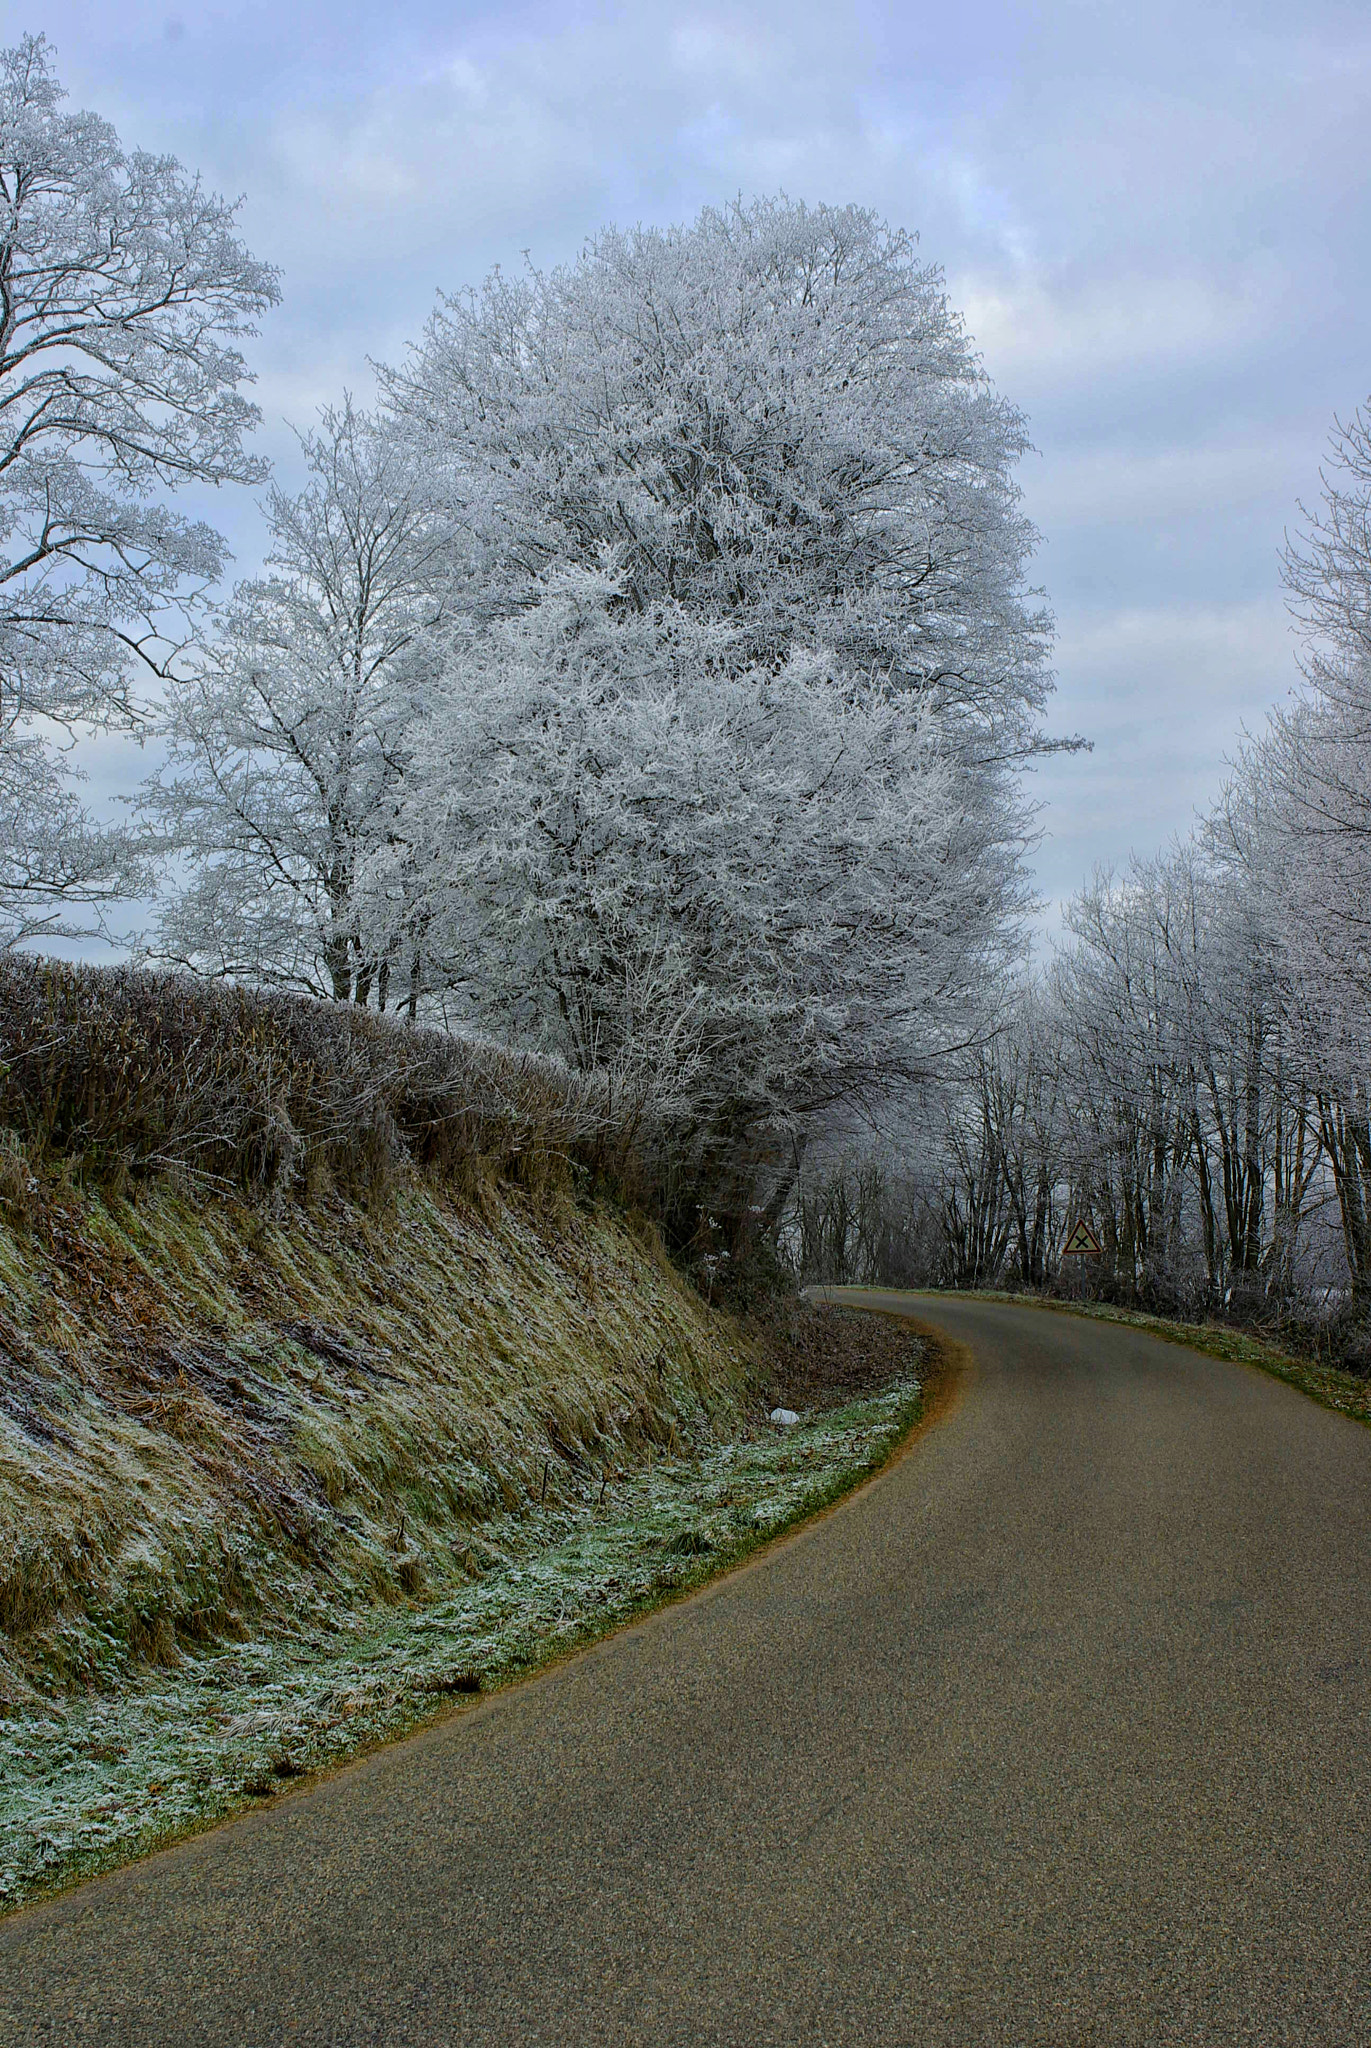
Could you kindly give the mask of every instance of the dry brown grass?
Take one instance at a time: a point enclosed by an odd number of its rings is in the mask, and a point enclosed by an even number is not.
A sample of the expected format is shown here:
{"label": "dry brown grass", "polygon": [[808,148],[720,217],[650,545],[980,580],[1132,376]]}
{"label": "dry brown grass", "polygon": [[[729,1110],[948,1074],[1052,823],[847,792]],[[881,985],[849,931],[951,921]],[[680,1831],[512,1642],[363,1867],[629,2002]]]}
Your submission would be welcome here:
{"label": "dry brown grass", "polygon": [[27,1218],[0,1226],[0,1697],[119,1681],[135,1666],[174,1661],[186,1645],[290,1627],[294,1617],[424,1599],[481,1569],[484,1520],[641,1460],[650,1449],[736,1427],[760,1377],[757,1355],[731,1318],[710,1310],[604,1206],[548,1208],[488,1183],[480,1209],[416,1176],[397,1188],[383,1213],[333,1194],[281,1216],[160,1177],[131,1197],[71,1184],[51,1162],[25,1172]]}

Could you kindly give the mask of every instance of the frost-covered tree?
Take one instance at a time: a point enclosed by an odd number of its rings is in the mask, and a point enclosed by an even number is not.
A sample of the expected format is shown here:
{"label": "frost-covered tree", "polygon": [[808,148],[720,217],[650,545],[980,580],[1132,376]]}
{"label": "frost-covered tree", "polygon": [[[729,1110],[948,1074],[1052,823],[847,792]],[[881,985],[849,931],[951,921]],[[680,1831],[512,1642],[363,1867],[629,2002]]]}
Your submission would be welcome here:
{"label": "frost-covered tree", "polygon": [[[449,984],[481,1025],[529,1037],[574,1062],[622,1074],[694,1135],[712,1184],[764,1134],[793,1133],[805,1118],[918,1080],[980,1029],[1016,939],[1022,815],[986,804],[984,787],[938,740],[937,723],[885,677],[842,675],[820,651],[795,649],[780,669],[740,659],[728,626],[697,620],[671,600],[627,603],[618,576],[572,568],[546,580],[541,603],[459,640],[416,753],[425,768],[407,803],[408,842],[421,848],[433,931]],[[373,866],[369,889],[385,899],[385,854]]]}
{"label": "frost-covered tree", "polygon": [[1371,415],[1360,410],[1348,425],[1335,428],[1321,507],[1285,552],[1284,571],[1293,611],[1304,631],[1302,666],[1306,687],[1299,703],[1274,717],[1264,767],[1287,828],[1292,890],[1292,937],[1300,942],[1306,971],[1323,983],[1328,1003],[1355,1037],[1371,996]]}
{"label": "frost-covered tree", "polygon": [[220,577],[225,545],[212,528],[169,512],[160,494],[183,484],[256,481],[263,466],[244,452],[243,437],[259,415],[238,389],[248,375],[235,344],[278,295],[275,275],[233,236],[234,207],[206,191],[172,159],[123,150],[112,128],[92,113],[65,113],[46,40],[30,36],[0,56],[0,941],[54,929],[64,903],[117,894],[132,878],[128,835],[97,828],[82,811],[55,742],[85,725],[129,717],[135,677],[167,674],[187,606]]}
{"label": "frost-covered tree", "polygon": [[792,1199],[786,1234],[793,1259],[806,1279],[886,1285],[939,1284],[971,1287],[1015,1283],[1038,1287],[1052,1278],[1070,1184],[1074,1107],[1067,1088],[1068,1063],[1061,1017],[1041,981],[1027,976],[1015,982],[992,1036],[940,1073],[937,1087],[912,1092],[889,1107],[876,1126],[844,1133],[845,1142],[816,1144],[807,1154]]}
{"label": "frost-covered tree", "polygon": [[[1020,513],[1013,469],[1027,442],[1022,418],[990,389],[935,271],[870,213],[774,200],[705,213],[688,229],[600,234],[575,266],[444,301],[408,366],[384,378],[393,427],[459,499],[481,598],[452,648],[438,721],[425,741],[412,840],[446,954],[445,975],[485,1024],[532,1031],[577,1061],[688,1070],[691,1113],[719,1151],[899,1085],[986,1028],[989,986],[1014,944],[1028,826],[1014,770],[1041,742],[1050,625],[1024,580],[1034,534]],[[384,901],[385,862],[370,871]]]}
{"label": "frost-covered tree", "polygon": [[1309,1059],[1317,1078],[1321,1141],[1334,1179],[1353,1288],[1359,1298],[1371,1298],[1371,920],[1371,416],[1364,407],[1335,429],[1319,507],[1286,549],[1283,566],[1292,609],[1303,631],[1302,668],[1306,686],[1296,704],[1274,715],[1267,735],[1249,750],[1245,773],[1277,822],[1285,954],[1300,1007]]}
{"label": "frost-covered tree", "polygon": [[1323,1035],[1293,943],[1289,848],[1283,818],[1272,800],[1264,748],[1248,742],[1240,753],[1234,774],[1203,829],[1201,844],[1210,881],[1208,933],[1196,1011],[1209,1099],[1211,1141],[1222,1171],[1229,1270],[1250,1275],[1259,1269],[1270,1292],[1283,1297],[1295,1290],[1302,1234],[1319,1197],[1325,1152],[1318,1104],[1323,1061]]}
{"label": "frost-covered tree", "polygon": [[946,1271],[966,1285],[1003,1266],[1034,1285],[1052,1281],[1063,1224],[1089,1216],[1104,1242],[1104,1262],[1090,1272],[1124,1293],[1163,1302],[1219,1303],[1238,1292],[1286,1298],[1296,1289],[1308,1223],[1319,1208],[1327,1146],[1318,1033],[1288,954],[1283,843],[1249,753],[1202,832],[1157,857],[1133,859],[1122,875],[1099,872],[1068,906],[1068,937],[1043,980],[1028,983],[996,1034],[945,1093],[942,1120],[931,1119],[928,1157],[937,1167]]}
{"label": "frost-covered tree", "polygon": [[[273,488],[265,506],[272,536],[266,577],[243,581],[216,615],[216,632],[192,667],[169,683],[161,728],[170,759],[146,793],[146,807],[189,869],[187,885],[164,906],[157,952],[193,969],[359,1002],[413,999],[417,992],[419,933],[405,881],[407,853],[396,841],[398,814],[429,677],[427,641],[441,624],[453,573],[452,519],[396,443],[349,403],[323,412],[320,429],[299,437],[309,481],[296,496]],[[362,934],[356,888],[361,867],[381,849],[391,849],[386,874],[400,882],[393,909]]]}
{"label": "frost-covered tree", "polygon": [[1119,1284],[1159,1296],[1205,1288],[1216,1299],[1231,1285],[1266,1286],[1276,1257],[1288,1281],[1309,1178],[1319,1155],[1282,957],[1260,817],[1235,784],[1203,834],[1149,859],[1135,857],[1123,878],[1099,877],[1073,901],[1067,920],[1075,942],[1058,960],[1053,977],[1068,1047],[1069,1139],[1061,1159],[1080,1206],[1096,1215]]}
{"label": "frost-covered tree", "polygon": [[1034,746],[1048,690],[1049,622],[1023,581],[1035,534],[1021,512],[1013,467],[1028,445],[1023,417],[991,388],[935,268],[918,262],[912,240],[858,207],[809,207],[778,198],[704,211],[691,227],[602,232],[573,266],[512,281],[496,271],[481,291],[442,301],[419,350],[384,382],[398,423],[460,482],[494,610],[532,603],[549,568],[609,569],[622,602],[641,609],[663,601],[734,630],[734,659],[779,668],[797,647],[825,646],[842,675],[866,675],[921,696],[979,763],[999,763]]}
{"label": "frost-covered tree", "polygon": [[1073,942],[1054,965],[1054,996],[1067,1032],[1071,1091],[1076,1126],[1070,1162],[1074,1209],[1095,1214],[1112,1264],[1128,1289],[1173,1267],[1179,1238],[1186,1174],[1194,1140],[1194,1076],[1176,961],[1194,941],[1188,877],[1161,860],[1134,860],[1124,877],[1098,872],[1068,907],[1066,923]]}
{"label": "frost-covered tree", "polygon": [[1016,999],[991,1043],[979,1050],[973,1080],[1001,1168],[1012,1224],[1008,1249],[1017,1278],[1029,1286],[1041,1286],[1050,1276],[1063,1220],[1064,1162],[1070,1157],[1072,1138],[1066,1039],[1061,1012],[1040,980],[1027,980],[1016,990]]}

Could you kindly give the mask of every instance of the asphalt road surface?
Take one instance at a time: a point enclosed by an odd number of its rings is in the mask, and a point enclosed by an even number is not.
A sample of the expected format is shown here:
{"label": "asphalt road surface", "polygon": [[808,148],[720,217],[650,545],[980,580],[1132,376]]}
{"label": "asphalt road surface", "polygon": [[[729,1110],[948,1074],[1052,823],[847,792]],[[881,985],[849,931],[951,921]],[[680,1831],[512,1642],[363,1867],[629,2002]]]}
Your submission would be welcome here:
{"label": "asphalt road surface", "polygon": [[975,1361],[946,1416],[873,1486],[744,1569],[555,1669],[270,1807],[0,1925],[0,2040],[5,2043],[334,2044],[738,2044],[738,2048],[903,2044],[1371,2044],[1371,1433],[1266,1378],[1119,1327],[1015,1306],[927,1298],[908,1304],[968,1345]]}

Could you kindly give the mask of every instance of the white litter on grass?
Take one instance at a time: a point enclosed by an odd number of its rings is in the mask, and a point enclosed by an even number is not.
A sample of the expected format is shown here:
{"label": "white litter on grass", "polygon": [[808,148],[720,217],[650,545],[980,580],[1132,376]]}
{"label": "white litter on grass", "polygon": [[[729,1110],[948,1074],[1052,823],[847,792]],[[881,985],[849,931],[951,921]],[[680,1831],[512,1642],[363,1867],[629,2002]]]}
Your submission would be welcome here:
{"label": "white litter on grass", "polygon": [[774,1424],[783,1427],[791,1427],[799,1423],[800,1418],[798,1412],[782,1407],[777,1407],[771,1411],[769,1420]]}

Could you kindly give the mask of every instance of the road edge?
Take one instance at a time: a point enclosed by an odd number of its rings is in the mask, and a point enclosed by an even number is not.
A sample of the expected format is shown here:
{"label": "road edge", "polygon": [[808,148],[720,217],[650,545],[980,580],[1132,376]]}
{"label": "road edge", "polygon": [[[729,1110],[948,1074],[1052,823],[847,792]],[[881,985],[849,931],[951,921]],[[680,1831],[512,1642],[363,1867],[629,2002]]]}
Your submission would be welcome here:
{"label": "road edge", "polygon": [[479,1694],[435,1701],[430,1712],[328,1764],[281,1785],[268,1802],[246,1801],[240,1806],[146,1841],[122,1859],[72,1876],[0,1910],[0,1942],[29,1918],[89,1887],[110,1881],[160,1856],[174,1854],[220,1829],[258,1824],[351,1769],[404,1742],[425,1738],[456,1719],[471,1720],[512,1692],[542,1680],[569,1663],[646,1624],[667,1609],[714,1594],[742,1574],[760,1566],[785,1545],[797,1541],[888,1475],[937,1423],[949,1416],[958,1404],[975,1360],[966,1346],[914,1315],[898,1311],[872,1310],[908,1324],[937,1364],[921,1374],[919,1404],[911,1419],[875,1466],[856,1472],[825,1499],[805,1507],[789,1521],[718,1561],[712,1570],[703,1561],[699,1575],[654,1590],[603,1630],[579,1636],[531,1667],[495,1674]]}
{"label": "road edge", "polygon": [[1353,1375],[1278,1351],[1257,1334],[1216,1324],[1188,1324],[1141,1311],[1119,1309],[1110,1304],[1062,1301],[1003,1290],[924,1290],[910,1291],[915,1299],[988,1302],[1040,1310],[1136,1330],[1213,1359],[1254,1369],[1288,1386],[1324,1408],[1366,1428],[1371,1428],[1371,1384]]}

